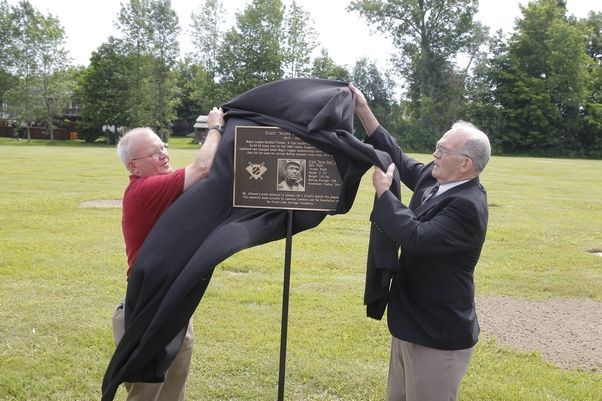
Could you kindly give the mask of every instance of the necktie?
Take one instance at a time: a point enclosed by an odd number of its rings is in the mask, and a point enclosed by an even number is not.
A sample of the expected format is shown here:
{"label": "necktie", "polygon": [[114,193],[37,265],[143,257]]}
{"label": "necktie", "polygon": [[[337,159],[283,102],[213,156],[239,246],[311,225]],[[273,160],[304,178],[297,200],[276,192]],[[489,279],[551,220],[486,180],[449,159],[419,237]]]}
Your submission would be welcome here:
{"label": "necktie", "polygon": [[423,194],[421,200],[421,204],[423,204],[431,198],[436,194],[439,188],[439,185],[437,184],[434,185],[426,189]]}

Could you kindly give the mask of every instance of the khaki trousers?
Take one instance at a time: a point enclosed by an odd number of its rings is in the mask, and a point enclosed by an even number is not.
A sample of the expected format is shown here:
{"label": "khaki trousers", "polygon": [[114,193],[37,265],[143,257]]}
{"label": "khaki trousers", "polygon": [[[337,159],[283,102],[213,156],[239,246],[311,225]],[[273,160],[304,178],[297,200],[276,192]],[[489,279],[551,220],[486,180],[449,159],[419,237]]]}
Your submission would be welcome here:
{"label": "khaki trousers", "polygon": [[475,347],[462,350],[438,350],[403,341],[393,337],[392,342],[388,381],[387,396],[387,401],[456,401],[460,382],[467,371]]}
{"label": "khaki trousers", "polygon": [[[179,351],[166,373],[164,383],[145,383],[141,382],[133,383],[123,383],[128,393],[126,401],[183,401],[186,381],[189,374],[192,354],[192,348],[194,340],[192,319],[190,320],[188,326],[185,338]],[[117,345],[125,333],[124,320],[124,309],[123,304],[119,304],[116,309],[113,316],[113,337]]]}

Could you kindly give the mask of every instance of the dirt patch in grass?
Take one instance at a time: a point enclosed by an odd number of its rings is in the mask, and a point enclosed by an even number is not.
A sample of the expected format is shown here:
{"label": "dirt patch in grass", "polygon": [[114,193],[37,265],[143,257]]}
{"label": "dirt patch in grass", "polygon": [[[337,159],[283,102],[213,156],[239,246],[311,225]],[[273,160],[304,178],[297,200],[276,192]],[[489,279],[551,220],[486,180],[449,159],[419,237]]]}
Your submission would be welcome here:
{"label": "dirt patch in grass", "polygon": [[86,201],[80,203],[79,207],[82,208],[119,208],[123,205],[121,200],[101,199]]}
{"label": "dirt patch in grass", "polygon": [[477,311],[483,335],[496,338],[500,344],[511,346],[522,351],[538,351],[544,359],[562,368],[589,370],[602,373],[602,303],[589,299],[554,299],[538,301],[502,296],[477,297]]}

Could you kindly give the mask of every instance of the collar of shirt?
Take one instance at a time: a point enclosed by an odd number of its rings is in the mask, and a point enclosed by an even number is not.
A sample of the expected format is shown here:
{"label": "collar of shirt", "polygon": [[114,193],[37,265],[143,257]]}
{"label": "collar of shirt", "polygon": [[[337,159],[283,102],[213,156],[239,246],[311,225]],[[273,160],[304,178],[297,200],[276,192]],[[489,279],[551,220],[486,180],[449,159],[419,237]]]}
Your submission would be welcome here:
{"label": "collar of shirt", "polygon": [[448,190],[453,188],[466,182],[470,180],[462,180],[460,181],[452,182],[440,185],[438,190],[436,194],[434,195],[436,196],[440,195]]}

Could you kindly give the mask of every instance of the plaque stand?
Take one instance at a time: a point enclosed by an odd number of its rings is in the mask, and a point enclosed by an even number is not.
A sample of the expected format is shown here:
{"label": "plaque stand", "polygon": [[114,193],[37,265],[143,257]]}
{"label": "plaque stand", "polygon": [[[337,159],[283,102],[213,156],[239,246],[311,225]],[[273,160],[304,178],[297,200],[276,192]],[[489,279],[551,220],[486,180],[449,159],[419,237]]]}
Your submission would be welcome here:
{"label": "plaque stand", "polygon": [[289,302],[291,263],[292,239],[293,210],[287,210],[287,228],[285,250],[284,272],[283,293],[281,331],[280,358],[278,392],[278,401],[284,401],[284,396],[285,370],[286,360],[287,331],[288,321],[288,310]]}

